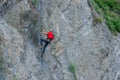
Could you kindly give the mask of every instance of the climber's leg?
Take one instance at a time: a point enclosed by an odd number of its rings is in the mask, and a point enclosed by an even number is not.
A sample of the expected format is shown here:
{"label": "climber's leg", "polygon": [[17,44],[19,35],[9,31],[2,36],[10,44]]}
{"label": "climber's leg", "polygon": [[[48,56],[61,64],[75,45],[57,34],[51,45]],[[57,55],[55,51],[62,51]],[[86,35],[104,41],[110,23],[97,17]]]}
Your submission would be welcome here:
{"label": "climber's leg", "polygon": [[45,44],[42,50],[41,57],[42,59],[45,52],[45,50],[48,45],[51,41],[47,39],[46,40]]}
{"label": "climber's leg", "polygon": [[45,39],[40,39],[40,44],[43,45],[43,42],[47,42],[47,40]]}

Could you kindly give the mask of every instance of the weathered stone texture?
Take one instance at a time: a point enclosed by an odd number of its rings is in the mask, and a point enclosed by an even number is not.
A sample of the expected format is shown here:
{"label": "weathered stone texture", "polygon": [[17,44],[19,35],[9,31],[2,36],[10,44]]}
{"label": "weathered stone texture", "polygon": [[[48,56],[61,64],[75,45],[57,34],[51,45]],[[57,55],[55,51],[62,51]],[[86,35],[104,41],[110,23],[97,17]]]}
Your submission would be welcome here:
{"label": "weathered stone texture", "polygon": [[[71,63],[74,63],[76,66],[76,74],[77,80],[119,80],[120,74],[120,57],[119,59],[120,53],[120,35],[116,36],[111,35],[111,34],[104,22],[93,25],[93,20],[94,16],[90,7],[88,4],[87,0],[39,0],[37,6],[36,10],[31,7],[28,2],[27,0],[23,0],[18,3],[14,5],[8,10],[6,10],[4,6],[6,4],[0,4],[0,11],[5,11],[5,13],[0,12],[3,18],[0,19],[0,43],[2,47],[4,55],[4,58],[6,62],[6,79],[14,80],[18,79],[19,80],[74,80],[74,75],[70,72],[69,68]],[[39,34],[40,31],[46,31],[51,29],[51,28],[54,30],[55,34],[55,41],[52,42],[46,49],[45,55],[44,56],[44,60],[41,60],[40,57],[41,52],[40,51],[39,40],[41,37]]]}

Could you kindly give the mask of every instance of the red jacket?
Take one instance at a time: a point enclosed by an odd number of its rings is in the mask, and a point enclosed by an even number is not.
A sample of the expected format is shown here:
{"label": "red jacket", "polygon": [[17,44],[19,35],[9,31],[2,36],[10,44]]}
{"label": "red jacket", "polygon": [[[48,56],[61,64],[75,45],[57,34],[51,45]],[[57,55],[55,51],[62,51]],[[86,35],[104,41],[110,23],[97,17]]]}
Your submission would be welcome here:
{"label": "red jacket", "polygon": [[52,31],[49,31],[47,34],[47,38],[51,40],[55,39],[54,38],[54,35]]}

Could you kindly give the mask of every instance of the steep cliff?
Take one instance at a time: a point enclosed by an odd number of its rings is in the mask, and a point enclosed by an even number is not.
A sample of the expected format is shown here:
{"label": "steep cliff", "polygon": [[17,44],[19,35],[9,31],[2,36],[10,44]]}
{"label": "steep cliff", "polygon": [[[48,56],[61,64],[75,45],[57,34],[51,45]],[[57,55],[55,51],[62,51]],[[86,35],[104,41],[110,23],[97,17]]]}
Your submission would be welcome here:
{"label": "steep cliff", "polygon": [[[120,54],[120,35],[113,36],[104,22],[104,21],[100,22],[96,22],[95,18],[99,15],[94,11],[93,7],[90,3],[90,1],[84,0],[20,0],[15,0],[14,2],[11,0],[2,0],[0,4],[0,47],[0,80],[119,80],[120,74],[120,62],[119,58]],[[48,31],[53,28],[55,35],[55,39],[47,48],[44,56],[44,60],[40,59],[41,49],[42,45],[40,47],[39,40],[44,37],[39,33],[43,31]]]}

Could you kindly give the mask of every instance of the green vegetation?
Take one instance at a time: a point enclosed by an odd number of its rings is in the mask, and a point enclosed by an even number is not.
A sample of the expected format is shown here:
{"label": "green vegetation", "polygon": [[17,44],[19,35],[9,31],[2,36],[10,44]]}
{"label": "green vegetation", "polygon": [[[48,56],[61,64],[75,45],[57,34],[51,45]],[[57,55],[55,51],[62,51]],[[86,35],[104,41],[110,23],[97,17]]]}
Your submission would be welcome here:
{"label": "green vegetation", "polygon": [[3,60],[0,56],[0,71],[3,70],[4,66],[3,68]]}
{"label": "green vegetation", "polygon": [[76,65],[73,63],[71,63],[69,67],[70,72],[73,73],[74,79],[75,80],[77,80],[76,73]]}
{"label": "green vegetation", "polygon": [[18,80],[16,76],[15,77],[14,75],[13,80]]}
{"label": "green vegetation", "polygon": [[3,54],[1,50],[0,53],[0,71],[3,71],[5,67],[4,64]]}
{"label": "green vegetation", "polygon": [[16,0],[18,2],[22,0]]}
{"label": "green vegetation", "polygon": [[95,16],[93,19],[93,24],[95,25],[102,22],[103,21],[101,17],[99,16]]}
{"label": "green vegetation", "polygon": [[120,32],[120,0],[92,0],[92,2],[96,11],[106,19],[106,23],[108,26],[110,30],[113,34],[118,34],[116,33]]}
{"label": "green vegetation", "polygon": [[33,6],[36,7],[37,3],[38,5],[38,0],[31,0]]}

